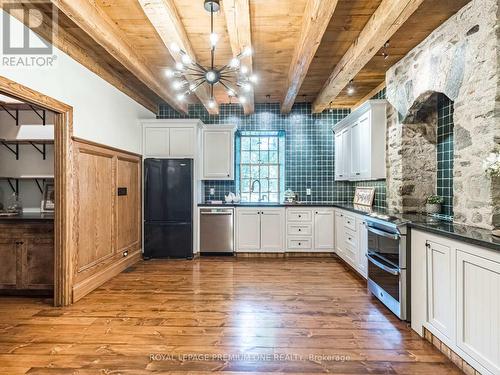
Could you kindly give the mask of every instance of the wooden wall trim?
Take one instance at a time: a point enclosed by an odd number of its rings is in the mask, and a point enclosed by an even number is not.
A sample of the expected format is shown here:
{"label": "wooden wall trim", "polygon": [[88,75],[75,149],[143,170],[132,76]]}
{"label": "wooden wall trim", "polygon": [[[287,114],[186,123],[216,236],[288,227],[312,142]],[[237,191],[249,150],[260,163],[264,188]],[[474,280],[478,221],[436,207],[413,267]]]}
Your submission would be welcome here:
{"label": "wooden wall trim", "polygon": [[73,252],[72,233],[74,229],[74,209],[72,193],[73,171],[73,143],[71,138],[73,131],[73,108],[61,102],[0,75],[0,91],[17,99],[31,103],[56,113],[54,117],[55,126],[54,131],[55,145],[54,149],[55,171],[55,211],[54,230],[55,234],[54,291],[54,303],[57,307],[72,304],[72,256]]}
{"label": "wooden wall trim", "polygon": [[74,285],[73,292],[73,302],[76,302],[92,291],[137,262],[141,260],[142,250],[138,250],[126,257],[121,258],[120,260],[114,263],[109,267],[103,269],[77,284]]}
{"label": "wooden wall trim", "polygon": [[[129,260],[132,254],[141,254],[142,238],[142,212],[141,208],[142,194],[142,156],[90,141],[74,138],[74,173],[75,179],[73,195],[75,199],[75,223],[81,228],[74,232],[75,250],[73,256],[73,303],[101,285],[131,264]],[[129,190],[126,196],[117,196],[117,187],[125,187]],[[94,206],[89,206],[91,201],[95,201]],[[119,266],[125,262],[125,266]]]}
{"label": "wooden wall trim", "polygon": [[142,155],[137,153],[110,146],[93,141],[73,136],[72,139],[73,141],[88,145],[93,146],[120,153],[130,155],[136,157],[142,158]]}

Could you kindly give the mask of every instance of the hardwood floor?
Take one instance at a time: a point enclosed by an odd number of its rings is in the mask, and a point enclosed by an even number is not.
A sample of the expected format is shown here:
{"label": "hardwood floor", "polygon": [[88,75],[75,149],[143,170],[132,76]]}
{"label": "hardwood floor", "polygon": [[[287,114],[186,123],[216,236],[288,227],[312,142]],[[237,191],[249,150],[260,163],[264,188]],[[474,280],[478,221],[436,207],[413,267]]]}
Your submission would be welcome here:
{"label": "hardwood floor", "polygon": [[219,257],[185,261],[156,261],[142,262],[116,277],[72,306],[64,308],[50,307],[50,300],[1,297],[0,302],[0,374],[107,374],[196,373],[218,371],[228,373],[254,373],[258,372],[307,373],[329,372],[339,374],[460,374],[460,370],[433,347],[387,311],[379,302],[368,294],[364,282],[334,258],[290,259],[227,258]]}

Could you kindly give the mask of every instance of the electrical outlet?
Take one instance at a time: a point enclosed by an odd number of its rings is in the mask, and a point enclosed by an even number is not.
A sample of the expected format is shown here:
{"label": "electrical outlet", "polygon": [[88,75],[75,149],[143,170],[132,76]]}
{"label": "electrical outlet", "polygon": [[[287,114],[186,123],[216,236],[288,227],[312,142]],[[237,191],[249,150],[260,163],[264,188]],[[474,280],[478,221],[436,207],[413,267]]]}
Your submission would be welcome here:
{"label": "electrical outlet", "polygon": [[306,190],[306,195],[309,196],[311,195],[311,190],[312,189],[308,188]]}
{"label": "electrical outlet", "polygon": [[215,195],[215,188],[210,188],[210,195],[213,195],[211,196]]}

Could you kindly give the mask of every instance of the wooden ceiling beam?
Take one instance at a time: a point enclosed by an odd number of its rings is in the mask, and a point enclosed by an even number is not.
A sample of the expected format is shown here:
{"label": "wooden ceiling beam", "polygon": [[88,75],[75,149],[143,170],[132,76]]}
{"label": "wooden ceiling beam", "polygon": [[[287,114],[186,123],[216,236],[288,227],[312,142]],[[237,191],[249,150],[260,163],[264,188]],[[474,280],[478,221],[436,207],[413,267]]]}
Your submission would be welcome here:
{"label": "wooden ceiling beam", "polygon": [[[232,52],[235,57],[247,48],[252,48],[250,13],[249,0],[224,0],[222,6],[225,15],[229,38]],[[247,115],[254,112],[254,91],[253,89],[245,96],[247,100],[243,104],[244,113]],[[253,60],[252,55],[241,58],[241,64],[247,66],[251,75],[253,70]]]}
{"label": "wooden ceiling beam", "polygon": [[159,83],[158,78],[154,76],[151,69],[129,45],[123,38],[123,34],[120,30],[102,10],[89,0],[50,0],[54,5],[84,31],[90,37],[110,54],[128,70],[162,99],[164,100],[175,109],[182,112],[187,113],[187,105],[176,100],[174,94]]}
{"label": "wooden ceiling beam", "polygon": [[373,57],[414,12],[415,12],[425,0],[383,0],[377,9],[371,17],[364,28],[336,66],[321,90],[313,104],[313,112],[317,113],[321,112],[328,107],[330,102],[334,100],[345,87],[355,76]]}
{"label": "wooden ceiling beam", "polygon": [[361,99],[351,108],[352,110],[353,111],[358,108],[362,105],[367,101],[369,100],[379,92],[386,87],[386,83],[385,80],[380,84],[376,87],[376,88],[372,90]]}
{"label": "wooden ceiling beam", "polygon": [[281,107],[282,113],[289,113],[293,105],[314,57],[335,10],[338,0],[332,0],[326,1],[320,0],[308,0],[304,13],[299,41],[295,48],[288,74],[286,88],[286,92]]}
{"label": "wooden ceiling beam", "polygon": [[[41,24],[34,31],[42,38],[46,40],[52,39],[52,43],[59,49],[97,75],[111,84],[131,98],[149,110],[154,113],[158,113],[158,104],[160,97],[157,102],[139,90],[130,85],[114,70],[107,64],[99,59],[96,53],[92,49],[88,48],[62,27],[59,27],[57,33],[53,35],[52,25],[49,24],[51,20],[47,21],[45,17],[38,18],[36,12],[32,17],[37,17],[36,20]],[[23,12],[11,12],[10,14],[21,22],[28,21]],[[0,4],[1,9],[3,4]]]}
{"label": "wooden ceiling beam", "polygon": [[[174,44],[184,51],[190,57],[192,61],[197,61],[195,52],[189,40],[185,29],[183,25],[173,0],[139,0],[139,3],[147,17],[155,29],[175,61],[182,63],[180,53],[172,48]],[[213,97],[215,106],[211,105],[211,94],[208,85],[202,84],[194,93],[210,114],[219,114],[219,106]]]}

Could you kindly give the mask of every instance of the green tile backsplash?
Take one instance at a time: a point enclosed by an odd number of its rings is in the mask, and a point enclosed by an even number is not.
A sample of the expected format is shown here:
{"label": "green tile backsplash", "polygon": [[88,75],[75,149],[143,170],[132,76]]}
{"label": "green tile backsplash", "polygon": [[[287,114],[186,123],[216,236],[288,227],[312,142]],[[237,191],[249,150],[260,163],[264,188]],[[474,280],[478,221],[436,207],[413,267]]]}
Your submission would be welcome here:
{"label": "green tile backsplash", "polygon": [[453,175],[454,153],[454,124],[453,120],[454,104],[445,94],[438,94],[438,106],[437,110],[438,114],[437,141],[437,194],[443,197],[444,201],[442,207],[442,214],[449,216],[453,216]]}
{"label": "green tile backsplash", "polygon": [[[337,109],[325,111],[320,114],[312,114],[310,103],[299,103],[294,106],[290,114],[281,114],[279,103],[255,104],[255,113],[248,116],[244,115],[239,104],[221,104],[218,116],[208,114],[202,105],[189,105],[189,115],[182,115],[167,106],[161,106],[158,118],[200,118],[205,124],[236,124],[240,131],[281,130],[285,131],[285,189],[291,189],[298,193],[300,200],[307,201],[349,202],[353,200],[355,186],[361,184],[365,186],[377,186],[375,205],[381,207],[386,207],[385,197],[386,193],[385,181],[356,183],[350,182],[335,182],[334,177],[334,138],[330,127],[335,124],[351,112],[347,109]],[[231,181],[205,181],[205,199],[223,199],[225,194],[230,191],[235,191],[235,183]],[[215,188],[215,196],[210,196],[210,188]],[[311,196],[306,195],[306,188],[311,188]]]}

